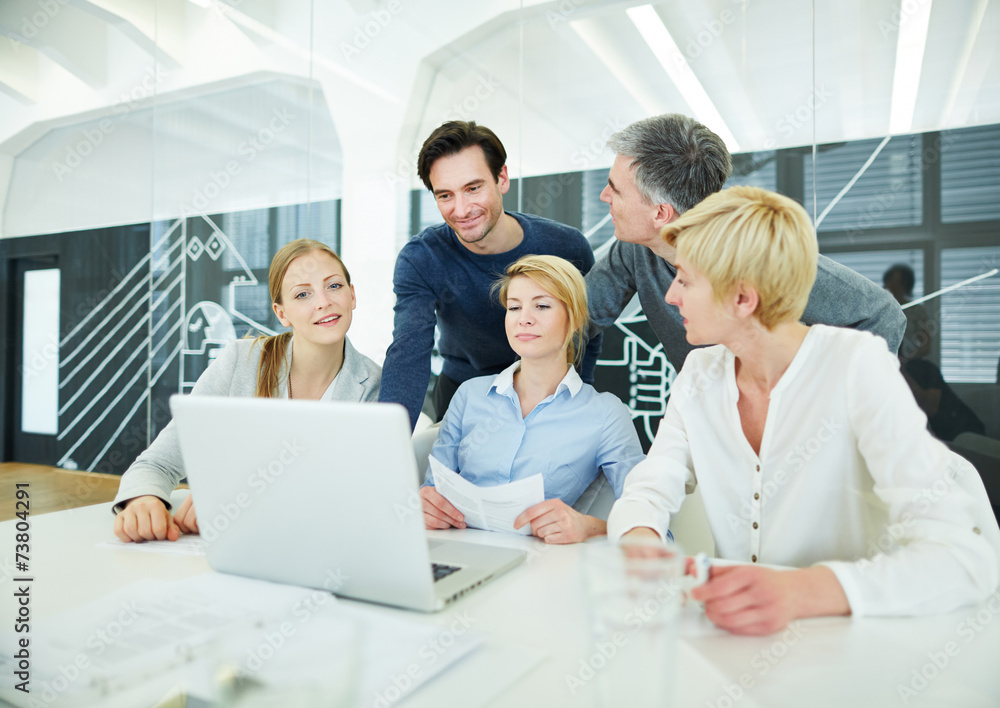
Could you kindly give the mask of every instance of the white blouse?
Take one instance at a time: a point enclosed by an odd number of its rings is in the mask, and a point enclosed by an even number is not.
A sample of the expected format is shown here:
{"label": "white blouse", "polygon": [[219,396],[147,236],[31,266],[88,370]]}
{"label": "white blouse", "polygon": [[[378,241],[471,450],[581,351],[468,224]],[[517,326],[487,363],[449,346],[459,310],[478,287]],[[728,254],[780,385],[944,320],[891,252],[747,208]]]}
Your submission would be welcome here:
{"label": "white blouse", "polygon": [[759,456],[754,453],[741,428],[734,354],[721,345],[691,352],[672,386],[668,407],[646,460],[635,467],[626,478],[622,497],[615,503],[608,520],[609,537],[616,538],[633,528],[647,525],[663,535],[687,493],[699,484],[719,557],[744,562],[800,567],[822,562],[833,570],[845,591],[854,615],[902,615],[945,611],[984,599],[1000,582],[1000,531],[976,468],[927,433],[926,422],[884,341],[868,333],[814,324],[792,362],[771,393]]}

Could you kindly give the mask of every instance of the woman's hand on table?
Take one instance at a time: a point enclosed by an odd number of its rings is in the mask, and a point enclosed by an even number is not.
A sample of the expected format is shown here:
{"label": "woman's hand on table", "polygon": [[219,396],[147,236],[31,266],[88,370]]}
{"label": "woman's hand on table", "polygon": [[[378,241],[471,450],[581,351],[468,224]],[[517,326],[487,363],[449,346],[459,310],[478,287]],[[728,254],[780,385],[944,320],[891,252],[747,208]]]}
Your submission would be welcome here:
{"label": "woman's hand on table", "polygon": [[155,540],[177,540],[181,532],[163,501],[158,497],[151,495],[146,495],[130,499],[124,508],[114,518],[114,533],[122,542],[137,542]]}
{"label": "woman's hand on table", "polygon": [[691,598],[704,602],[706,616],[717,626],[735,634],[766,635],[782,630],[794,619],[817,616],[850,615],[850,606],[837,578],[828,567],[818,566],[796,570],[781,571],[752,565],[712,566],[709,581],[692,590]]}
{"label": "woman's hand on table", "polygon": [[606,533],[606,523],[596,518],[582,514],[558,499],[550,499],[533,506],[521,513],[514,521],[514,526],[517,530],[530,522],[532,534],[549,544],[566,544],[580,542],[592,537]]}
{"label": "woman's hand on table", "polygon": [[465,528],[464,515],[460,512],[442,495],[433,486],[426,486],[420,488],[420,494],[424,516],[425,525],[426,529],[446,529],[452,527]]}

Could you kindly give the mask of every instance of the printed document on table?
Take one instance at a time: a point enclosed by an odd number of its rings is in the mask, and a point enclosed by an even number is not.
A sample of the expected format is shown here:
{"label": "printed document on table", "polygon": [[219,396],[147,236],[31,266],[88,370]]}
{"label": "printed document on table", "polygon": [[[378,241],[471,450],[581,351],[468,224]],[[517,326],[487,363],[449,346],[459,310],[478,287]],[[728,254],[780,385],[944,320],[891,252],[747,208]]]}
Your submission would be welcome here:
{"label": "printed document on table", "polygon": [[[240,676],[248,681],[247,689],[284,692],[303,687],[313,692],[356,692],[355,705],[390,705],[387,696],[400,700],[485,644],[485,636],[471,629],[474,620],[459,612],[446,634],[440,628],[367,608],[347,606],[324,591],[216,573],[208,573],[176,581],[143,580],[31,626],[31,694],[50,698],[58,708],[126,708],[156,705],[172,688],[183,687],[184,692],[207,701],[221,701],[220,676]],[[11,631],[0,634],[0,673],[13,679],[19,660],[15,653],[18,635]],[[28,705],[9,679],[0,682],[0,704]],[[317,705],[296,694],[294,705]]]}
{"label": "printed document on table", "polygon": [[473,528],[526,535],[532,534],[530,524],[526,524],[518,530],[514,528],[513,521],[525,510],[544,501],[544,484],[541,474],[504,485],[481,487],[470,482],[446,467],[431,455],[429,461],[436,489],[464,515],[466,524]]}
{"label": "printed document on table", "polygon": [[125,543],[117,539],[108,540],[97,544],[99,547],[150,553],[158,553],[170,555],[195,556],[206,556],[204,542],[200,535],[183,534],[175,541],[163,540]]}

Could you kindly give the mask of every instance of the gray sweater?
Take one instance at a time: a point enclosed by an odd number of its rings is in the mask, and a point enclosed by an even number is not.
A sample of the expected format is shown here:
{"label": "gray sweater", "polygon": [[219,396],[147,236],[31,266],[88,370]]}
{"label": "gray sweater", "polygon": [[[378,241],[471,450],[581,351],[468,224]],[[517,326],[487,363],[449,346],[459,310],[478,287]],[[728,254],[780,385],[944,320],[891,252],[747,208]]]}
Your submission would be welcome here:
{"label": "gray sweater", "polygon": [[[674,267],[644,246],[615,240],[608,251],[586,275],[591,337],[614,323],[637,292],[645,316],[663,346],[664,353],[675,369],[680,370],[688,354],[694,347],[687,342],[682,318],[676,307],[666,304],[664,297],[676,274]],[[815,283],[802,319],[805,324],[822,324],[867,330],[883,338],[893,354],[898,350],[905,328],[905,317],[899,305],[891,295],[868,279],[848,268],[820,255]]]}
{"label": "gray sweater", "polygon": [[[139,455],[123,476],[113,507],[113,513],[118,513],[128,500],[143,495],[156,495],[170,508],[170,493],[185,475],[176,426],[172,420],[160,433],[145,452]],[[253,339],[241,339],[229,343],[201,375],[192,390],[191,395],[238,397],[254,397],[256,388],[261,346],[254,346]],[[361,354],[345,339],[343,364],[334,387],[334,400],[354,402],[377,401],[381,375],[381,368],[367,357]],[[286,372],[284,364],[278,374],[279,381],[285,381]]]}

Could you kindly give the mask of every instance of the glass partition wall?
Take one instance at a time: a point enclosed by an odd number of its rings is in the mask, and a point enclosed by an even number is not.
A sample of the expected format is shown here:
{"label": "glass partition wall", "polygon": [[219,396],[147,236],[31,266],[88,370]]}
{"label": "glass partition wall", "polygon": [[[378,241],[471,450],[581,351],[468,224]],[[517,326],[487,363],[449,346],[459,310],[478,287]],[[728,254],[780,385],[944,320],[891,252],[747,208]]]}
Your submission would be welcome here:
{"label": "glass partition wall", "polygon": [[[614,230],[600,197],[613,156],[604,146],[610,134],[643,117],[672,111],[692,115],[721,135],[735,158],[731,184],[750,184],[785,193],[803,203],[816,221],[821,252],[880,283],[891,266],[907,265],[914,281],[901,299],[932,298],[910,307],[914,392],[946,390],[980,422],[964,429],[966,445],[999,445],[1000,276],[987,276],[937,296],[937,292],[989,273],[1000,261],[1000,72],[992,52],[1000,33],[1000,9],[986,2],[727,0],[651,3],[578,0],[466,3],[443,1],[112,0],[56,6],[52,14],[19,0],[0,8],[0,24],[9,40],[0,72],[0,256],[4,261],[4,399],[15,399],[36,361],[58,370],[57,430],[44,439],[23,431],[13,402],[3,412],[4,458],[119,474],[169,420],[168,395],[187,391],[227,340],[282,330],[270,308],[266,271],[274,251],[294,238],[310,236],[337,248],[350,269],[359,300],[350,335],[357,349],[380,361],[391,339],[393,259],[406,239],[442,219],[416,174],[416,156],[425,137],[446,119],[474,120],[495,130],[507,149],[512,185],[505,208],[553,218],[581,229],[600,258]],[[628,403],[641,437],[649,444],[677,374],[634,302],[606,335],[596,382]],[[37,255],[54,256],[61,271],[59,337],[41,355],[15,354],[15,268]]]}

